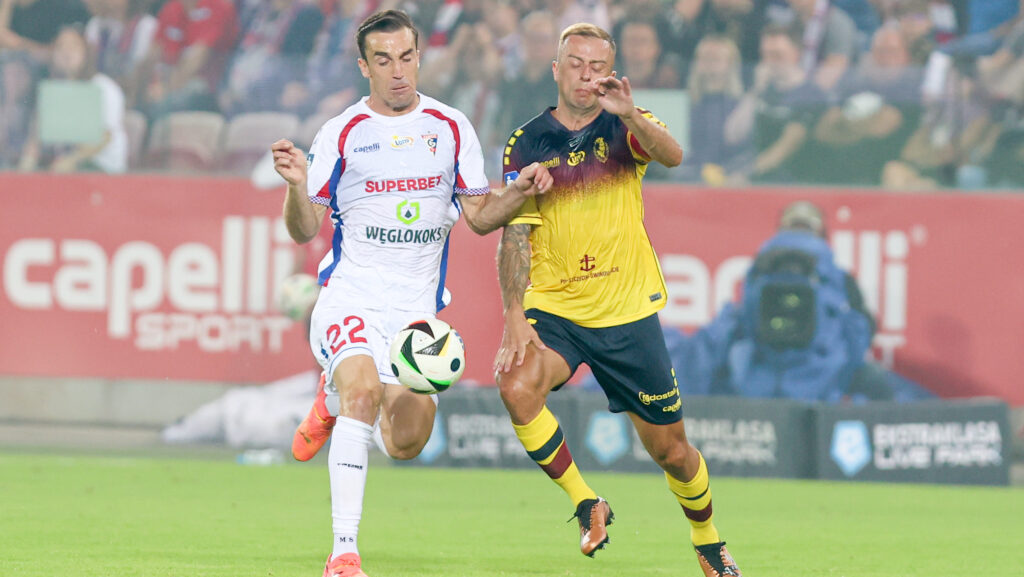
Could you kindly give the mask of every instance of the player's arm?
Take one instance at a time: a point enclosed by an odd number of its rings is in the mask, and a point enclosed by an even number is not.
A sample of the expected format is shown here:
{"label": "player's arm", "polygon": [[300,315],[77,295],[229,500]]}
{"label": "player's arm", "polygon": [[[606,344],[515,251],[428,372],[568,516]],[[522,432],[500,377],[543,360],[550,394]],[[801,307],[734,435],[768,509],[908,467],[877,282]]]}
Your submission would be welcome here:
{"label": "player's arm", "polygon": [[514,363],[517,367],[522,364],[528,346],[531,342],[540,349],[547,349],[531,324],[527,321],[523,307],[523,301],[526,289],[529,284],[531,249],[529,238],[533,226],[526,223],[513,223],[504,227],[498,250],[498,263],[499,279],[504,311],[504,332],[501,345],[495,359],[494,367],[496,371],[508,372]]}
{"label": "player's arm", "polygon": [[631,93],[631,88],[628,78],[617,79],[613,71],[612,75],[592,81],[592,89],[596,91],[599,103],[606,111],[618,115],[649,158],[669,167],[676,167],[682,162],[683,154],[681,147],[668,130],[659,124],[644,117],[634,104]]}
{"label": "player's arm", "polygon": [[301,150],[288,140],[279,140],[272,145],[271,149],[273,153],[275,170],[285,179],[288,184],[283,210],[284,221],[289,234],[296,242],[303,244],[310,241],[317,235],[327,206],[311,203],[307,194],[307,169],[306,160]]}
{"label": "player's arm", "polygon": [[528,197],[547,192],[554,181],[546,168],[538,163],[533,163],[522,170],[516,179],[500,189],[492,189],[485,195],[459,195],[467,225],[477,234],[484,235],[496,230],[507,223],[518,211]]}
{"label": "player's arm", "polygon": [[754,174],[758,175],[772,171],[780,167],[802,147],[808,135],[807,127],[799,122],[790,122],[784,128],[779,138],[761,153],[757,157],[755,161]]}

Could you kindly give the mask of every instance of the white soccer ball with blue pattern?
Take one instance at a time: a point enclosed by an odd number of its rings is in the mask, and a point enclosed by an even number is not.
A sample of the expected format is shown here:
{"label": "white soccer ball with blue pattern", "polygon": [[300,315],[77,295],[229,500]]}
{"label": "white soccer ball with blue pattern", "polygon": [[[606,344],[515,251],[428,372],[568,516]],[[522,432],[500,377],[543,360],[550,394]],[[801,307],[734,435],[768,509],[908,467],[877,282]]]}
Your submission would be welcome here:
{"label": "white soccer ball with blue pattern", "polygon": [[462,337],[446,322],[436,319],[425,319],[411,323],[397,333],[391,344],[390,355],[393,372],[401,384],[418,393],[425,394],[437,393],[447,389],[461,378],[465,368],[465,352]]}

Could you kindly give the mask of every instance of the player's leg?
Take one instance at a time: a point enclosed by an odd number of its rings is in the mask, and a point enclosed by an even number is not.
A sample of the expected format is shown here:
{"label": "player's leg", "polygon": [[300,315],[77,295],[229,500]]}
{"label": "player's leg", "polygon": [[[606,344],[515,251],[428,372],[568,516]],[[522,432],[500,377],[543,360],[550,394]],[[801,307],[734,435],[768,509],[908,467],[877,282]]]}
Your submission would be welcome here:
{"label": "player's leg", "polygon": [[648,452],[665,473],[669,488],[681,506],[691,528],[691,540],[697,552],[700,564],[707,577],[741,576],[736,564],[728,552],[713,521],[712,495],[707,467],[701,453],[687,441],[683,421],[669,424],[656,424],[648,422],[636,414],[629,413],[640,438]]}
{"label": "player's leg", "polygon": [[[304,425],[319,417],[318,410],[323,408],[334,421],[332,426],[321,426],[329,432],[330,442],[328,465],[330,479],[333,544],[324,575],[330,577],[363,577],[357,545],[358,528],[361,518],[368,463],[368,454],[373,428],[383,396],[383,386],[379,378],[376,359],[386,359],[387,351],[380,330],[382,320],[376,312],[345,307],[343,291],[326,287],[321,292],[310,321],[310,342],[312,351],[329,377]],[[323,444],[321,440],[313,449],[313,453]],[[297,437],[303,431],[301,425]]]}
{"label": "player's leg", "polygon": [[384,389],[384,397],[382,402],[378,429],[384,449],[389,456],[395,459],[404,460],[415,458],[427,443],[431,434],[437,405],[437,396],[419,394],[404,386],[396,384],[385,384]]}
{"label": "player's leg", "polygon": [[739,576],[739,571],[724,548],[712,519],[711,494],[706,464],[698,450],[688,443],[682,419],[682,405],[674,373],[657,315],[621,326],[600,330],[602,341],[590,363],[594,373],[609,399],[609,406],[612,411],[625,411],[630,417],[645,447],[654,460],[665,472],[670,490],[682,507],[691,527],[691,538],[705,574],[714,577]]}
{"label": "player's leg", "polygon": [[515,432],[528,454],[554,482],[565,491],[574,504],[581,531],[581,551],[589,557],[608,542],[605,526],[612,521],[611,509],[586,483],[573,459],[558,421],[545,404],[548,393],[568,380],[579,363],[580,356],[569,333],[571,323],[555,316],[531,310],[527,314],[534,322],[534,327],[548,349],[542,351],[530,345],[521,365],[512,367],[508,373],[499,372],[496,377],[502,399],[510,415]]}
{"label": "player's leg", "polygon": [[[331,436],[328,464],[330,479],[334,540],[331,555],[328,561],[328,575],[360,576],[357,540],[368,467],[368,453],[375,420],[383,397],[383,390],[373,358],[365,354],[357,354],[339,360],[333,374],[333,383],[337,393],[338,417]],[[329,395],[327,405],[332,406],[335,395]]]}

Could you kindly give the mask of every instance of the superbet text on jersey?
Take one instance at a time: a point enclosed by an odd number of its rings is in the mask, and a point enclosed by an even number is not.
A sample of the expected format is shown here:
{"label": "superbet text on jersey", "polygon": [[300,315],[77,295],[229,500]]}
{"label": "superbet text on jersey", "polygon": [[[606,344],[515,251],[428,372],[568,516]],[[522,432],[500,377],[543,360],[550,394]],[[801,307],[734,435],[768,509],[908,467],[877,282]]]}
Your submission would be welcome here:
{"label": "superbet text on jersey", "polygon": [[462,113],[422,94],[416,110],[399,116],[383,116],[372,111],[362,100],[325,124],[318,134],[308,154],[308,194],[311,202],[327,206],[335,228],[330,249],[319,266],[318,282],[333,289],[343,288],[349,305],[373,307],[383,302],[403,310],[420,310],[433,313],[443,307],[442,298],[450,230],[459,217],[460,207],[455,196],[485,194],[490,190],[483,169],[483,157],[475,131]]}

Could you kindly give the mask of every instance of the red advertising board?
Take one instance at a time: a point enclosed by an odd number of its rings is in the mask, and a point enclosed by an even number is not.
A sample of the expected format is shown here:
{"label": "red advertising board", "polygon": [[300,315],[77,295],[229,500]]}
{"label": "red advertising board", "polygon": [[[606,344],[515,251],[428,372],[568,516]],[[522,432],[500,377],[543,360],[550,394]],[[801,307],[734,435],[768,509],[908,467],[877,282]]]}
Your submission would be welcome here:
{"label": "red advertising board", "polygon": [[275,311],[273,288],[292,271],[295,247],[278,221],[283,195],[257,191],[242,180],[167,178],[147,176],[46,176],[0,174],[0,189],[4,203],[0,240],[3,262],[3,288],[0,300],[0,374],[201,380],[235,382],[263,382],[297,372],[313,365],[303,328]]}
{"label": "red advertising board", "polygon": [[[0,174],[0,196],[5,200],[0,237],[3,279],[0,296],[0,374],[264,382],[308,368],[313,362],[303,327],[280,316],[274,308],[274,286],[295,267],[296,249],[279,222],[282,194],[258,191],[241,179],[194,179],[148,176],[56,176]],[[737,285],[759,244],[772,234],[779,210],[792,199],[809,198],[821,205],[828,216],[831,242],[841,263],[855,273],[880,326],[874,349],[879,359],[941,395],[951,397],[989,395],[1024,405],[1024,388],[1016,382],[1024,364],[1024,278],[1013,263],[1024,250],[1024,200],[1011,195],[907,195],[855,190],[765,189],[728,190],[650,185],[646,191],[647,228],[662,261],[670,296],[661,321],[690,330],[708,321],[720,305],[736,295]],[[441,315],[462,332],[469,356],[466,377],[483,384],[492,383],[491,362],[501,336],[501,307],[494,261],[499,232],[480,239],[459,223],[452,239],[447,283],[455,300]]]}

